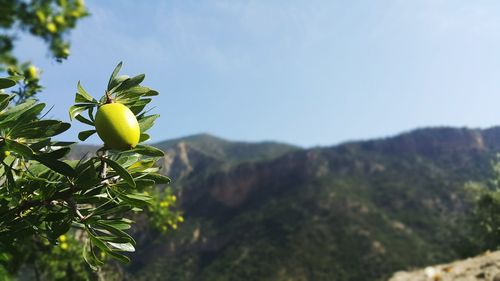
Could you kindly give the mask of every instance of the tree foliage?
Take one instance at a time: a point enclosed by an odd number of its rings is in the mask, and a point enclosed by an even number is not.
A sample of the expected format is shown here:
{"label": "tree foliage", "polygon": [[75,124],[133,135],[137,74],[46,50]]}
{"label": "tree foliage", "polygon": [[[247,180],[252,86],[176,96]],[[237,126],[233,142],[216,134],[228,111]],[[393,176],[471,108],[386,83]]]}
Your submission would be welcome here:
{"label": "tree foliage", "polygon": [[88,12],[82,0],[31,0],[27,1],[13,0],[0,0],[0,72],[6,71],[19,82],[19,87],[15,92],[17,93],[16,100],[19,103],[33,97],[43,89],[39,84],[40,70],[28,61],[21,62],[14,54],[16,41],[24,32],[42,40],[48,44],[50,55],[59,61],[66,59],[70,53],[70,43],[67,37],[70,31],[75,28],[77,23],[83,18],[87,16]]}
{"label": "tree foliage", "polygon": [[163,155],[162,151],[143,143],[150,139],[147,133],[159,115],[148,113],[147,106],[159,92],[142,85],[144,74],[132,77],[120,75],[121,63],[114,70],[105,88],[105,96],[94,98],[78,81],[74,103],[69,110],[70,119],[89,125],[89,129],[79,133],[78,138],[83,141],[96,132],[94,122],[98,108],[111,100],[125,105],[135,114],[140,126],[140,144],[132,149],[124,151],[111,150],[104,146],[92,155],[88,155],[78,160],[66,160],[74,143],[52,139],[70,128],[70,123],[45,118],[47,112],[45,104],[36,101],[36,95],[43,89],[39,83],[41,71],[29,61],[21,62],[14,55],[15,43],[20,31],[42,39],[48,44],[50,54],[58,61],[68,58],[70,46],[67,35],[80,19],[88,15],[82,0],[0,0],[0,72],[8,75],[0,80],[0,278],[8,272],[15,273],[25,264],[33,266],[35,280],[88,280],[109,260],[129,262],[127,253],[135,251],[135,241],[130,235],[128,230],[139,213],[146,212],[152,226],[163,232],[177,227],[177,223],[183,221],[179,213],[170,209],[176,199],[168,189],[158,189],[158,185],[166,185],[170,182],[168,178],[158,173],[159,169],[155,164]]}
{"label": "tree foliage", "polygon": [[466,220],[467,222],[464,226],[465,235],[457,247],[458,252],[465,257],[469,257],[488,250],[498,250],[500,247],[500,155],[498,155],[496,160],[492,165],[493,177],[489,180],[485,182],[471,182],[466,185],[467,199],[473,207]]}
{"label": "tree foliage", "polygon": [[[170,180],[159,173],[155,163],[164,155],[162,151],[142,143],[133,149],[125,151],[113,151],[103,147],[97,151],[96,155],[73,161],[62,160],[70,150],[71,142],[52,141],[53,137],[69,129],[70,124],[40,117],[46,105],[32,100],[28,100],[16,106],[8,106],[15,95],[0,94],[0,148],[2,160],[0,170],[0,247],[15,255],[20,244],[33,237],[44,238],[51,244],[59,244],[58,238],[68,232],[71,227],[77,229],[85,242],[83,256],[89,265],[94,269],[104,264],[103,256],[112,258],[122,262],[128,262],[129,258],[123,253],[135,251],[135,241],[126,231],[133,221],[124,215],[149,209],[153,200],[149,193],[159,184],[168,184]],[[75,99],[76,104],[70,108],[70,117],[78,121],[93,126],[95,112],[109,97],[128,106],[136,115],[141,127],[141,142],[148,140],[147,130],[152,127],[157,115],[148,115],[144,108],[158,92],[141,85],[144,75],[130,77],[117,75],[121,65],[120,63],[111,76],[105,95],[99,99],[95,99],[89,95],[79,83]],[[83,137],[81,132],[79,136],[82,141],[96,130],[88,130]],[[14,83],[3,79],[5,88]]]}

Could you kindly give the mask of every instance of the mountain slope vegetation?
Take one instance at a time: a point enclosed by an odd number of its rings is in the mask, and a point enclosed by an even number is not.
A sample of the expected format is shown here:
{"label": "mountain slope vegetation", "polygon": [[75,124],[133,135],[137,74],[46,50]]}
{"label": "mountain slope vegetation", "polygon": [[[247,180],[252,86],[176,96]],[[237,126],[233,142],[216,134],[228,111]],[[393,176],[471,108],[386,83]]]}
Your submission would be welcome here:
{"label": "mountain slope vegetation", "polygon": [[469,181],[481,181],[491,176],[490,163],[500,148],[500,128],[482,130],[447,128],[434,128],[417,130],[389,138],[367,141],[346,143],[338,146],[307,149],[273,143],[250,144],[234,143],[206,135],[197,136],[157,144],[170,156],[162,163],[164,172],[172,176],[186,220],[182,227],[168,238],[146,228],[137,230],[141,252],[136,253],[131,264],[124,269],[130,279],[150,280],[385,280],[395,271],[446,261],[457,258],[456,248],[464,234],[462,224],[469,206],[465,199],[464,184]]}

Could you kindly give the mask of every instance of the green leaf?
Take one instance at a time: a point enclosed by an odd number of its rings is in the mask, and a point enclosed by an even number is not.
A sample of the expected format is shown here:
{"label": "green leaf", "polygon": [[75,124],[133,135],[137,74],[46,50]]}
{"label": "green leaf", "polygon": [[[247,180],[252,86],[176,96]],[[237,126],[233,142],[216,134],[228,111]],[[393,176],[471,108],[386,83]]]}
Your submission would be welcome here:
{"label": "green leaf", "polygon": [[141,133],[140,136],[139,143],[145,142],[146,141],[150,139],[150,136],[147,134],[145,134]]}
{"label": "green leaf", "polygon": [[47,139],[44,139],[35,143],[30,144],[30,148],[34,151],[38,151],[43,148],[47,147],[50,143],[50,139],[49,138],[45,138]]}
{"label": "green leaf", "polygon": [[122,62],[119,62],[118,64],[113,71],[110,77],[108,84],[108,91],[109,91],[114,87],[113,82],[115,79],[115,78],[119,72],[122,66]]}
{"label": "green leaf", "polygon": [[83,250],[83,255],[84,259],[91,268],[92,270],[97,271],[99,266],[105,265],[104,264],[104,262],[100,261],[95,255],[92,250],[90,240],[86,240]]}
{"label": "green leaf", "polygon": [[0,121],[0,125],[6,124],[14,120],[17,124],[24,124],[19,122],[21,116],[25,116],[22,118],[26,118],[29,116],[35,116],[43,110],[44,104],[36,104],[35,106],[36,100],[28,100],[23,103],[13,107],[9,108],[1,114],[4,118],[0,118],[3,121]]}
{"label": "green leaf", "polygon": [[4,89],[12,87],[16,85],[16,81],[10,79],[4,78],[0,78],[0,89]]}
{"label": "green leaf", "polygon": [[159,157],[163,157],[164,156],[164,152],[161,150],[151,146],[145,145],[138,145],[133,149],[125,152],[132,152],[147,156]]}
{"label": "green leaf", "polygon": [[71,166],[66,163],[53,158],[48,157],[44,155],[34,155],[34,159],[51,169],[63,175],[70,176],[75,176],[75,172],[73,168]]}
{"label": "green leaf", "polygon": [[116,162],[108,158],[100,158],[104,161],[123,179],[127,182],[128,185],[134,188],[136,187],[135,181],[128,171],[119,164]]}
{"label": "green leaf", "polygon": [[21,137],[28,138],[32,138],[51,137],[59,134],[69,129],[71,126],[70,124],[55,120],[40,120],[38,121],[30,122],[16,128],[13,128],[9,134],[14,138]]}
{"label": "green leaf", "polygon": [[97,236],[97,238],[108,243],[108,244],[112,244],[109,242],[120,243],[128,243],[128,239],[123,237],[109,236]]}
{"label": "green leaf", "polygon": [[146,94],[150,91],[151,91],[148,87],[140,86],[139,85],[134,87],[133,87],[125,91],[120,92],[116,93],[116,97],[119,101],[123,95],[125,95],[130,98],[138,98],[141,96]]}
{"label": "green leaf", "polygon": [[81,122],[82,123],[92,126],[94,126],[94,122],[88,119],[80,114],[76,116],[75,115],[75,119]]}
{"label": "green leaf", "polygon": [[148,103],[152,101],[151,99],[141,99],[132,103],[126,104],[133,113],[137,115],[138,114],[143,110]]}
{"label": "green leaf", "polygon": [[10,108],[1,114],[4,115],[9,115],[20,114],[32,106],[36,103],[36,100],[31,99],[29,100],[28,100],[23,103]]}
{"label": "green leaf", "polygon": [[123,263],[129,263],[130,261],[130,260],[127,256],[113,252],[108,252],[109,255],[113,258]]}
{"label": "green leaf", "polygon": [[12,169],[11,167],[4,163],[5,172],[7,177],[8,183],[8,187],[12,189],[15,188],[16,188],[16,183],[13,176]]}
{"label": "green leaf", "polygon": [[78,115],[82,113],[83,111],[93,107],[97,105],[94,104],[75,104],[69,108],[69,115],[71,120],[72,120]]}
{"label": "green leaf", "polygon": [[90,95],[85,91],[81,85],[80,81],[78,81],[77,88],[78,91],[77,92],[75,98],[75,102],[78,103],[97,103],[97,101]]}
{"label": "green leaf", "polygon": [[145,74],[141,74],[134,77],[128,79],[122,82],[120,86],[117,88],[115,92],[120,92],[128,90],[140,84],[145,78]]}
{"label": "green leaf", "polygon": [[94,228],[100,231],[104,230],[117,237],[121,237],[127,239],[127,242],[131,243],[134,245],[136,244],[135,240],[128,234],[111,223],[107,221],[100,220],[94,224]]}
{"label": "green leaf", "polygon": [[79,140],[84,141],[88,138],[95,133],[96,133],[96,130],[85,130],[87,131],[83,131],[79,132],[78,137]]}
{"label": "green leaf", "polygon": [[103,241],[99,239],[95,236],[89,231],[86,233],[89,233],[89,236],[93,244],[103,251],[107,253],[111,252],[111,250]]}
{"label": "green leaf", "polygon": [[71,222],[68,220],[61,220],[52,223],[52,235],[56,237],[57,237],[68,232],[71,226]]}
{"label": "green leaf", "polygon": [[139,178],[142,179],[147,179],[154,180],[156,184],[168,184],[172,181],[166,176],[165,176],[155,173],[149,173],[151,174],[147,174]]}
{"label": "green leaf", "polygon": [[8,106],[9,102],[13,99],[15,95],[0,94],[0,111],[4,110]]}
{"label": "green leaf", "polygon": [[143,190],[143,189],[147,188],[152,187],[156,184],[154,180],[146,179],[137,179],[135,180],[137,189]]}
{"label": "green leaf", "polygon": [[45,153],[44,155],[51,158],[59,159],[64,157],[70,152],[71,148],[69,147],[64,147],[57,150],[52,151],[48,153]]}
{"label": "green leaf", "polygon": [[[98,223],[104,223],[109,226],[110,226],[119,230],[123,230],[130,229],[133,222],[131,220],[124,218],[117,220],[106,220],[108,221],[99,220]],[[135,240],[134,243],[135,245]]]}
{"label": "green leaf", "polygon": [[156,114],[148,116],[142,118],[138,121],[140,128],[140,132],[143,133],[150,129],[153,125],[155,121],[160,115]]}
{"label": "green leaf", "polygon": [[25,157],[30,158],[32,157],[34,153],[32,149],[28,146],[12,140],[5,139],[5,142],[9,150],[11,150]]}
{"label": "green leaf", "polygon": [[150,196],[145,194],[139,193],[136,193],[132,194],[128,194],[127,197],[133,199],[148,202],[152,200],[153,198]]}
{"label": "green leaf", "polygon": [[94,115],[93,115],[95,107],[91,107],[88,111],[88,115],[89,117],[93,124],[95,122]]}
{"label": "green leaf", "polygon": [[124,243],[108,242],[109,245],[115,249],[112,250],[116,251],[129,252],[135,252],[135,250],[134,246],[130,243]]}
{"label": "green leaf", "polygon": [[159,95],[159,92],[155,90],[151,90],[142,96],[147,97],[155,96]]}
{"label": "green leaf", "polygon": [[113,188],[115,189],[111,189],[111,192],[126,203],[133,207],[140,207],[147,206],[151,204],[151,200],[143,200],[140,198],[134,198],[129,195],[119,191],[117,188]]}

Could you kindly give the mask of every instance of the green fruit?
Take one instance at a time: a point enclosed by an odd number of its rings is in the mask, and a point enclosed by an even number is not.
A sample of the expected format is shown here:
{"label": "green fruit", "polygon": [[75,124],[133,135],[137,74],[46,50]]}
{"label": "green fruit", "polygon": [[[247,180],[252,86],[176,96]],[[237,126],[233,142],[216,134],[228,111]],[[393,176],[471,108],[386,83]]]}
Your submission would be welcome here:
{"label": "green fruit", "polygon": [[51,33],[56,33],[57,31],[57,27],[53,22],[49,22],[48,24],[47,22],[46,29]]}
{"label": "green fruit", "polygon": [[63,16],[62,15],[58,15],[54,17],[54,19],[55,23],[61,26],[65,24],[65,20]]}
{"label": "green fruit", "polygon": [[29,79],[38,79],[38,71],[36,67],[32,65],[31,65],[27,68],[26,73],[26,77]]}
{"label": "green fruit", "polygon": [[36,16],[41,23],[44,23],[46,19],[46,17],[44,13],[42,11],[38,10],[37,12],[36,10]]}
{"label": "green fruit", "polygon": [[100,107],[96,113],[95,122],[96,131],[107,147],[118,150],[127,150],[133,148],[138,144],[140,136],[140,130],[138,122],[133,112],[129,108],[122,104],[116,103],[109,103]]}
{"label": "green fruit", "polygon": [[62,56],[64,57],[68,57],[70,54],[70,52],[68,48],[63,48],[62,52]]}

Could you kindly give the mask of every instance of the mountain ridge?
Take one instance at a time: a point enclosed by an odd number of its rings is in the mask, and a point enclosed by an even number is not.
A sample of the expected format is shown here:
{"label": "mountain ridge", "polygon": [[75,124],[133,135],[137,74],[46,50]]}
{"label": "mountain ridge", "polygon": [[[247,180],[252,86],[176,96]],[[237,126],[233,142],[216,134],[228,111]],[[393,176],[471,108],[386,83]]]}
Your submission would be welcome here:
{"label": "mountain ridge", "polygon": [[500,127],[485,129],[441,128],[420,129],[390,137],[367,141],[349,142],[334,146],[297,149],[252,161],[234,161],[229,158],[217,158],[220,162],[196,161],[196,157],[211,155],[201,153],[200,148],[185,147],[190,163],[202,163],[188,173],[174,178],[174,186],[179,192],[180,204],[186,216],[186,223],[178,232],[172,233],[169,244],[151,237],[152,245],[141,245],[157,254],[146,257],[139,255],[148,266],[133,264],[128,272],[140,280],[161,280],[160,276],[168,276],[173,280],[384,280],[394,271],[457,258],[453,248],[461,231],[458,224],[469,207],[464,199],[463,185],[467,182],[485,180],[490,174],[490,164],[500,146]]}
{"label": "mountain ridge", "polygon": [[162,172],[170,176],[186,221],[179,229],[166,238],[151,229],[139,229],[138,252],[132,256],[133,263],[125,269],[127,278],[134,280],[262,280],[386,280],[393,272],[460,258],[455,248],[464,234],[461,225],[469,207],[465,199],[464,184],[470,181],[483,181],[491,176],[491,162],[500,148],[500,127],[481,129],[440,127],[419,129],[389,137],[360,141],[353,141],[332,146],[303,148],[275,143],[254,144],[228,141],[208,135],[193,136],[159,143],[167,155],[161,164]]}

